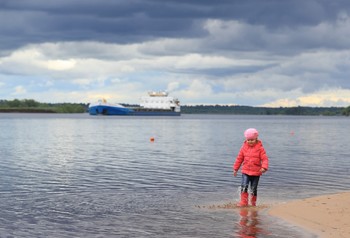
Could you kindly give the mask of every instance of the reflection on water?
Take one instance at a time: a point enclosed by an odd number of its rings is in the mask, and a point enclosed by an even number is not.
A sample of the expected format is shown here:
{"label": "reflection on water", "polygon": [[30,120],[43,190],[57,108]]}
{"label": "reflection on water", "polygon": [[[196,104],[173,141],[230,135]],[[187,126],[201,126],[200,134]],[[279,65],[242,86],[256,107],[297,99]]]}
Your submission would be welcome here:
{"label": "reflection on water", "polygon": [[253,208],[240,208],[239,211],[240,218],[238,223],[236,223],[238,227],[237,228],[237,237],[246,238],[253,238],[257,236],[258,235],[262,236],[266,236],[270,233],[266,230],[264,228],[261,224],[260,219],[258,212],[259,212],[257,209]]}
{"label": "reflection on water", "polygon": [[316,238],[317,236],[306,231],[300,228],[277,219],[267,215],[266,205],[261,207],[252,207],[236,209],[239,216],[238,222],[235,218],[234,223],[234,232],[232,237],[239,238]]}
{"label": "reflection on water", "polygon": [[[241,178],[232,176],[232,165],[242,143],[244,129],[251,127],[258,128],[270,159],[270,169],[259,181],[259,206],[267,205],[293,199],[350,189],[348,181],[350,164],[349,137],[339,137],[345,131],[350,131],[349,119],[334,117],[224,116],[212,115],[184,115],[176,118],[142,117],[94,117],[82,115],[0,114],[0,211],[0,237],[150,237],[154,238],[173,237],[190,238],[235,237],[239,234],[252,235],[256,232],[256,237],[303,237],[301,232],[269,217],[260,209],[245,212],[225,205],[234,204],[239,197],[237,193]],[[214,209],[202,208],[203,204],[216,204]],[[150,137],[156,138],[150,143]]]}
{"label": "reflection on water", "polygon": [[[207,215],[213,220],[217,220],[221,216],[225,217],[231,221],[231,224],[226,224],[226,229],[230,226],[230,235],[224,236],[222,237],[247,238],[316,238],[317,236],[306,231],[298,227],[292,225],[284,221],[268,215],[268,210],[274,204],[260,204],[254,207],[250,206],[246,207],[237,207],[237,202],[229,201],[221,202],[210,204],[195,205],[195,208],[202,210],[202,216]],[[220,237],[220,235],[226,234],[225,228],[219,231],[221,232],[214,233],[216,237]],[[218,226],[218,222],[216,222],[214,226]],[[221,220],[224,224],[225,226],[224,220]]]}

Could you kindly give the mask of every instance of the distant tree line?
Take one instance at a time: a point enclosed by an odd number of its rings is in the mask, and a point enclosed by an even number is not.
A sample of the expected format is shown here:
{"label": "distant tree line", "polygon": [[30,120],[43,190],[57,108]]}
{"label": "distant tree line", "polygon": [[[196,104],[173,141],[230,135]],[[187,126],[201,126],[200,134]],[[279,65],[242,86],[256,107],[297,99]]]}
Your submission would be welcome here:
{"label": "distant tree line", "polygon": [[350,106],[349,106],[345,108],[344,107],[343,114],[343,115],[348,116],[350,116]]}
{"label": "distant tree line", "polygon": [[198,105],[194,106],[181,106],[181,112],[185,114],[225,114],[248,115],[325,115],[329,116],[340,115],[344,115],[349,116],[350,112],[350,106],[346,108],[342,107],[304,107],[300,106],[294,107],[280,107],[276,108],[268,107],[260,107],[242,106],[234,105],[236,106],[222,105]]}
{"label": "distant tree line", "polygon": [[36,101],[32,99],[26,99],[18,100],[20,99],[15,99],[13,100],[0,100],[0,112],[29,112],[52,113],[81,113],[86,112],[87,108],[87,104],[67,103],[55,103],[57,104],[49,103],[41,103]]}
{"label": "distant tree line", "polygon": [[[305,107],[301,106],[293,107],[280,107],[276,108],[268,107],[259,107],[232,105],[200,105],[192,106],[184,105],[180,107],[183,114],[223,114],[246,115],[319,115],[334,116],[341,115],[350,116],[350,106],[346,107]],[[41,103],[31,99],[16,99],[12,100],[0,100],[0,112],[31,112],[54,113],[83,113],[88,111],[88,104],[80,103]],[[133,104],[121,104],[127,107],[135,107],[140,106]]]}

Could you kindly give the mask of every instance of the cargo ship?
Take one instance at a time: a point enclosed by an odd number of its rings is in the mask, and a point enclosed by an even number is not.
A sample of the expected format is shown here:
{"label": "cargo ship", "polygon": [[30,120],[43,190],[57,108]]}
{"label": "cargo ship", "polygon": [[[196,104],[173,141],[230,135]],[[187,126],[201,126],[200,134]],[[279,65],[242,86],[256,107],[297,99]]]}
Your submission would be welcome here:
{"label": "cargo ship", "polygon": [[126,107],[120,104],[113,104],[109,103],[104,99],[100,100],[95,103],[91,103],[88,110],[90,115],[98,115],[121,116],[181,116],[181,111],[179,99],[169,96],[167,92],[161,91],[163,92],[148,92],[148,96],[145,96],[141,98],[140,106],[136,107]]}

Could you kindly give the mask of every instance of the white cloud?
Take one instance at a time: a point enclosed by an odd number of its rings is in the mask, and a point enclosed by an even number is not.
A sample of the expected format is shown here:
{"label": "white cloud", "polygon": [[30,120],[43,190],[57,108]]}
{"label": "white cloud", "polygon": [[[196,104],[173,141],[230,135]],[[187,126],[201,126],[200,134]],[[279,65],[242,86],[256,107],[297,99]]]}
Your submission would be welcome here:
{"label": "white cloud", "polygon": [[182,98],[188,98],[187,103],[190,104],[200,104],[201,99],[206,98],[205,100],[213,95],[212,87],[209,82],[202,79],[195,79],[188,84],[185,89],[176,92],[180,100],[182,100]]}
{"label": "white cloud", "polygon": [[281,98],[275,101],[261,105],[261,106],[272,107],[276,107],[283,106],[281,107],[308,106],[322,107],[339,106],[348,106],[350,103],[350,90],[340,89],[330,89],[321,91],[309,94],[301,95],[297,97],[287,97]]}
{"label": "white cloud", "polygon": [[[0,59],[0,71],[7,75],[17,75],[16,81],[0,82],[0,87],[18,87],[14,94],[54,101],[90,102],[102,97],[117,102],[137,103],[139,98],[150,90],[167,90],[179,98],[183,103],[230,104],[287,106],[308,105],[316,106],[329,105],[345,105],[349,103],[349,93],[348,95],[350,68],[350,50],[341,50],[318,47],[303,51],[293,50],[293,54],[282,54],[279,50],[294,46],[302,47],[298,42],[321,44],[322,39],[317,39],[320,35],[328,39],[335,38],[341,34],[348,35],[349,17],[344,13],[339,16],[338,21],[332,24],[325,22],[315,25],[292,28],[270,29],[261,25],[252,25],[238,21],[207,20],[203,26],[209,34],[200,38],[184,39],[169,39],[163,38],[132,44],[120,44],[93,42],[65,42],[33,44],[15,50],[9,55]],[[347,44],[341,35],[337,41]],[[37,90],[20,85],[30,85]],[[38,92],[39,88],[43,88],[44,92]],[[334,36],[327,36],[331,31]]]}
{"label": "white cloud", "polygon": [[166,91],[170,92],[174,91],[180,87],[180,83],[175,81],[176,82],[170,82],[167,87]]}
{"label": "white cloud", "polygon": [[51,70],[55,70],[60,71],[69,70],[75,67],[76,63],[76,61],[72,59],[68,59],[70,60],[48,60],[47,63],[47,68]]}
{"label": "white cloud", "polygon": [[23,87],[25,86],[20,85],[18,87],[17,85],[14,89],[14,92],[11,94],[16,95],[22,95],[26,93],[28,91]]}

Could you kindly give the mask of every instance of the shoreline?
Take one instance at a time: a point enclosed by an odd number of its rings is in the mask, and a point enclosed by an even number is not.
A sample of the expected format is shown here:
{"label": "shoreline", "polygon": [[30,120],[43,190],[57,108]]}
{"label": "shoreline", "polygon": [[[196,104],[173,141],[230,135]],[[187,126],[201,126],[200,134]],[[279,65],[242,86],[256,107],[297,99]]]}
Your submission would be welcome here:
{"label": "shoreline", "polygon": [[278,218],[280,218],[287,222],[298,226],[323,238],[334,237],[350,237],[350,191],[334,194],[324,195],[288,202],[276,205],[269,209],[268,214]]}
{"label": "shoreline", "polygon": [[49,109],[29,108],[0,108],[0,113],[57,113],[53,110]]}

